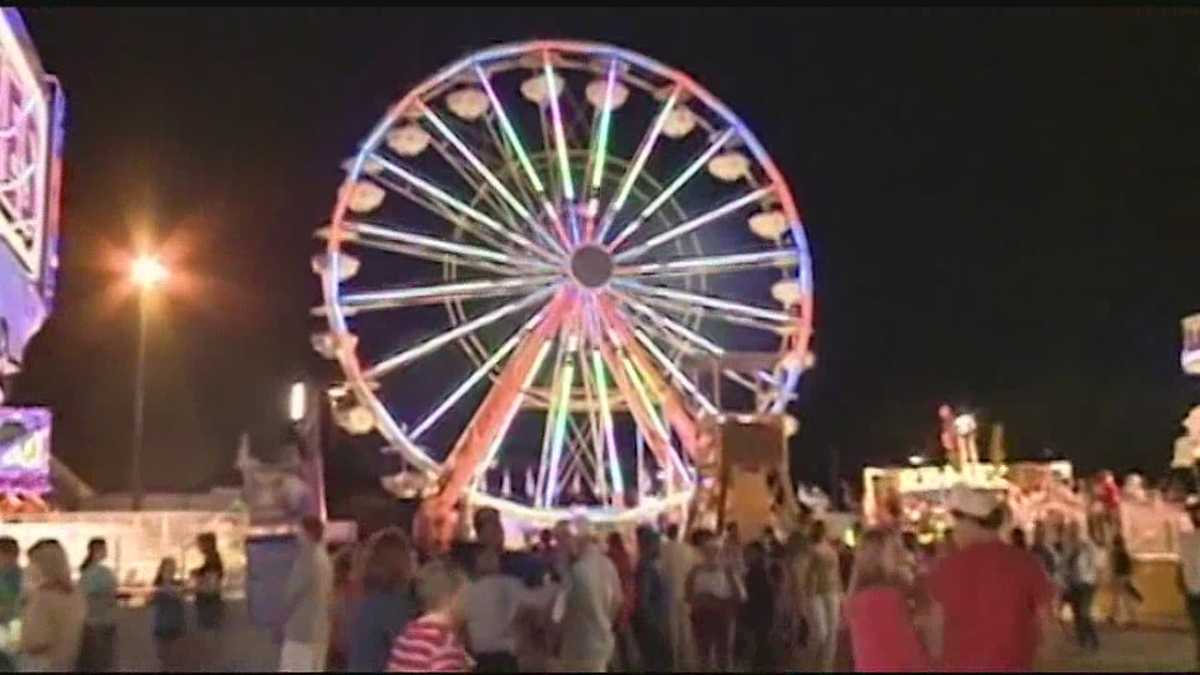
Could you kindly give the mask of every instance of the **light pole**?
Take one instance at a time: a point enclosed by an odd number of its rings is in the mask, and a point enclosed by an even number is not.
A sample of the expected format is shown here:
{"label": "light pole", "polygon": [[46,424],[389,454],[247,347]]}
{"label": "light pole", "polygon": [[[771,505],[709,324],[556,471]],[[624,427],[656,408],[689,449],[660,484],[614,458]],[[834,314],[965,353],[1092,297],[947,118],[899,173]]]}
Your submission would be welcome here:
{"label": "light pole", "polygon": [[149,293],[166,281],[169,273],[167,269],[159,259],[151,255],[142,254],[133,262],[130,273],[131,279],[138,288],[138,308],[139,318],[134,400],[133,441],[131,471],[131,486],[133,494],[132,510],[141,511],[144,493],[141,469],[141,460],[144,432],[144,398],[146,359],[146,338],[148,318],[147,300]]}

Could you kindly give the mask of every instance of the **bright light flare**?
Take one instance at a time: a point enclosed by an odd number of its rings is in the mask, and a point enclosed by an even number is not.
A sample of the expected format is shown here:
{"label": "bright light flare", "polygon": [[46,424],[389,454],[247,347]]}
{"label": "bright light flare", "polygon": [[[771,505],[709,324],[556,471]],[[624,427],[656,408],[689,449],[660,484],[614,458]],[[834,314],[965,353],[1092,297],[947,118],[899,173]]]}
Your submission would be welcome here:
{"label": "bright light flare", "polygon": [[142,254],[133,261],[130,272],[130,277],[134,284],[143,289],[151,289],[161,285],[169,278],[169,270],[157,256]]}
{"label": "bright light flare", "polygon": [[303,382],[296,382],[290,387],[289,398],[289,404],[288,408],[289,420],[295,423],[303,420],[306,414],[307,394],[306,387]]}

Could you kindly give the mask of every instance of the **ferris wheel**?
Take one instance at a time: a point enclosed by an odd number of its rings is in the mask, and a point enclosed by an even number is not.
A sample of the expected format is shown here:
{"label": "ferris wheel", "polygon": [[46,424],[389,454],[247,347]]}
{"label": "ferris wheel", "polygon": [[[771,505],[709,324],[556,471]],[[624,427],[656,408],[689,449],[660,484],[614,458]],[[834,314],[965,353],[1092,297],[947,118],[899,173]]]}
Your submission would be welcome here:
{"label": "ferris wheel", "polygon": [[[396,101],[343,168],[347,172],[329,226],[319,231],[328,247],[312,261],[321,278],[328,331],[313,336],[317,350],[338,361],[347,378],[337,407],[342,425],[358,433],[377,432],[435,487],[433,499],[493,506],[521,519],[543,522],[579,515],[606,522],[639,520],[688,503],[698,484],[697,466],[711,459],[705,424],[722,416],[712,383],[752,412],[781,412],[790,400],[802,371],[811,363],[812,280],[807,242],[789,187],[759,141],[728,107],[686,75],[637,53],[603,44],[569,41],[536,41],[486,48],[446,67]],[[750,373],[718,368],[707,388],[699,363],[746,351],[773,354],[772,365]]]}

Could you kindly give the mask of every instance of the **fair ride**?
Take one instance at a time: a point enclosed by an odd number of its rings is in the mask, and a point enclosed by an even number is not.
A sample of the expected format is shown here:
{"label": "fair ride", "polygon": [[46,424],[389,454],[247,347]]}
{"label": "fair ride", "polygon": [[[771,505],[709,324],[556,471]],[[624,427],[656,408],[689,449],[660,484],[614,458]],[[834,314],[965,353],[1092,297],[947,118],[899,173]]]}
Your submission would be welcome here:
{"label": "fair ride", "polygon": [[[532,41],[483,49],[446,67],[398,98],[344,167],[347,173],[313,268],[321,277],[327,331],[314,336],[314,348],[340,364],[346,383],[334,389],[336,414],[344,427],[359,433],[377,432],[409,465],[425,497],[423,516],[443,533],[461,504],[494,506],[517,520],[541,523],[582,515],[602,523],[636,522],[689,505],[715,449],[705,432],[725,416],[712,396],[715,387],[759,415],[782,414],[808,364],[813,311],[812,274],[807,242],[791,189],[758,139],[728,107],[687,75],[640,54],[604,44],[569,41]],[[695,363],[747,352],[772,355],[768,363],[749,374],[727,367],[706,388]]]}

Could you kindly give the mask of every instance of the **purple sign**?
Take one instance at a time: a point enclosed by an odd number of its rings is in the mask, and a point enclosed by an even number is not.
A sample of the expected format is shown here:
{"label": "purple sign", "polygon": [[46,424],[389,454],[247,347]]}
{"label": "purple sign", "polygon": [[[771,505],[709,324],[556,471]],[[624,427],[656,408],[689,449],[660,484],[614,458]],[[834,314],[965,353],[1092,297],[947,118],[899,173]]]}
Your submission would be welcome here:
{"label": "purple sign", "polygon": [[50,447],[51,413],[47,408],[20,408],[0,407],[0,492],[31,493],[41,495],[50,491]]}

